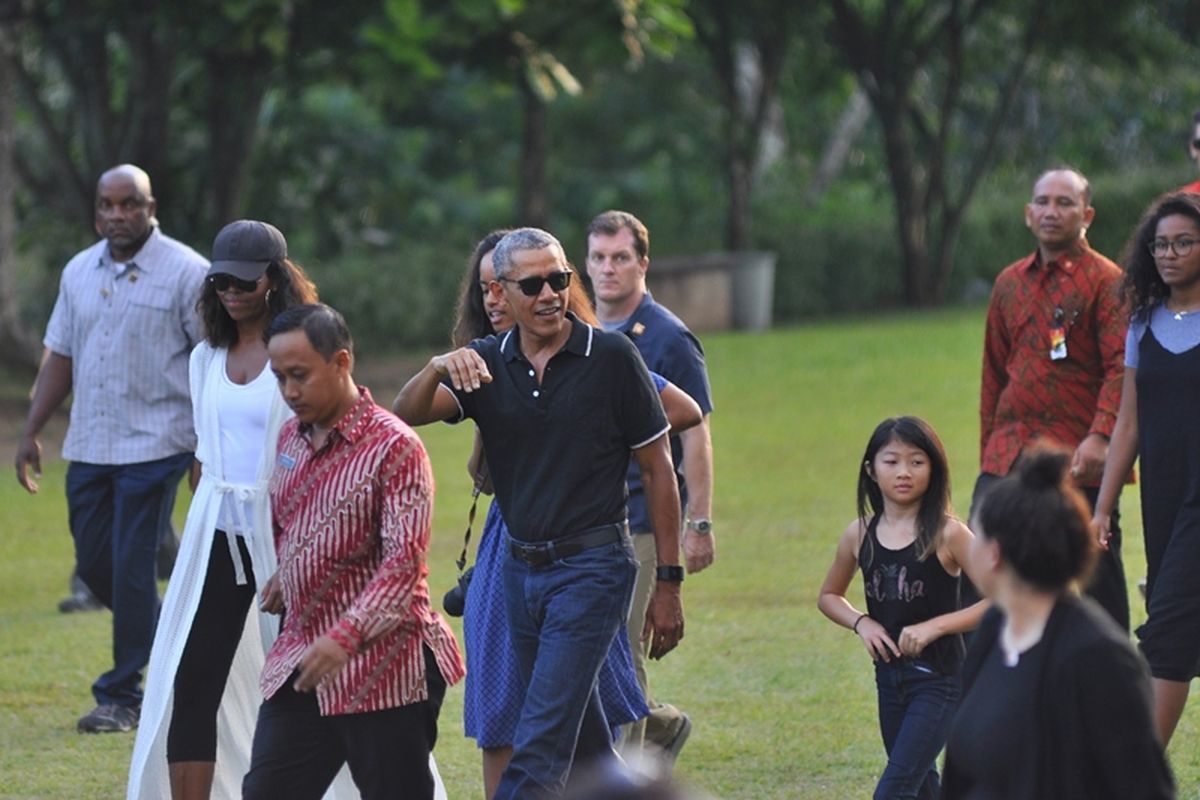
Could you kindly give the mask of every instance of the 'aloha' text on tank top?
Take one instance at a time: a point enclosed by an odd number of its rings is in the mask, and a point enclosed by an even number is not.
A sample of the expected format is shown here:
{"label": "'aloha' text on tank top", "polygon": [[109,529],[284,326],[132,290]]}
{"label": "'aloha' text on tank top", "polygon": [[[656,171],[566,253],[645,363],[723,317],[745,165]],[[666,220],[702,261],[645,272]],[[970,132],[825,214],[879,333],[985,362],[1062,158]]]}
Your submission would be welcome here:
{"label": "'aloha' text on tank top", "polygon": [[867,570],[868,574],[865,587],[867,597],[882,602],[898,600],[904,602],[908,602],[925,597],[925,588],[924,581],[919,579],[910,582],[908,578],[908,569],[906,565],[893,563],[877,564]]}

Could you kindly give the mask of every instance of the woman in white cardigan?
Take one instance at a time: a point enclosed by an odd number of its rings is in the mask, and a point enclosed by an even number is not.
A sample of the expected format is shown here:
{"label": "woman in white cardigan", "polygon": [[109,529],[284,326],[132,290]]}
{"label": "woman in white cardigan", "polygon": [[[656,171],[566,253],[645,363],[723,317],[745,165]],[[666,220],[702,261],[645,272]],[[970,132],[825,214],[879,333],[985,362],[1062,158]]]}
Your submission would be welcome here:
{"label": "woman in white cardigan", "polygon": [[[288,259],[284,235],[267,223],[244,220],[225,226],[214,241],[212,266],[197,306],[205,325],[206,339],[193,350],[190,363],[190,385],[198,444],[192,482],[194,491],[175,568],[164,601],[151,654],[148,679],[127,789],[127,798],[240,798],[242,778],[248,768],[255,722],[260,701],[259,678],[265,655],[278,632],[278,618],[260,611],[254,594],[277,569],[267,488],[273,467],[278,430],[290,414],[279,393],[267,362],[263,332],[277,314],[294,305],[317,302],[317,290],[301,269]],[[338,797],[357,796],[348,774],[341,775],[329,793]]]}

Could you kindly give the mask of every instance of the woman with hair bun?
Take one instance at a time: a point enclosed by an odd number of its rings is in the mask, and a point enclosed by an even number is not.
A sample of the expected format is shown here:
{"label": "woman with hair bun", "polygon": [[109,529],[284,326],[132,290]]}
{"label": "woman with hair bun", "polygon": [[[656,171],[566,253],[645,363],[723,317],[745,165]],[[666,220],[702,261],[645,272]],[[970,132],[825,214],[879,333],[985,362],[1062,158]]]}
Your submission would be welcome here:
{"label": "woman with hair bun", "polygon": [[969,556],[982,591],[994,604],[985,617],[963,667],[964,698],[951,729],[944,772],[943,798],[1043,798],[1057,800],[1140,800],[1175,797],[1173,781],[1153,725],[1148,669],[1125,635],[1095,602],[1077,593],[1095,563],[1098,547],[1090,526],[1087,500],[1067,477],[1070,452],[1037,445],[1023,456],[1014,470],[985,493],[972,526],[976,536]]}

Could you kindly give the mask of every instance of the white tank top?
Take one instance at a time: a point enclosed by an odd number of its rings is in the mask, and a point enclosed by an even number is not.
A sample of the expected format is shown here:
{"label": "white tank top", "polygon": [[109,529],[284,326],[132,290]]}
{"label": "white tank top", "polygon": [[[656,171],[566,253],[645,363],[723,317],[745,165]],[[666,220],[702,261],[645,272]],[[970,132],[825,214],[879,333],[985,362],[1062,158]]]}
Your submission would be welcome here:
{"label": "white tank top", "polygon": [[[227,352],[221,356],[219,389],[215,394],[220,452],[224,473],[220,478],[226,483],[238,486],[253,487],[256,482],[259,463],[266,443],[266,432],[269,413],[274,393],[278,391],[275,378],[268,365],[248,384],[235,384],[228,376],[225,358]],[[217,526],[222,530],[251,539],[253,531],[246,528],[252,520],[252,502],[241,502],[240,515],[235,508],[239,503],[231,493],[224,493]]]}

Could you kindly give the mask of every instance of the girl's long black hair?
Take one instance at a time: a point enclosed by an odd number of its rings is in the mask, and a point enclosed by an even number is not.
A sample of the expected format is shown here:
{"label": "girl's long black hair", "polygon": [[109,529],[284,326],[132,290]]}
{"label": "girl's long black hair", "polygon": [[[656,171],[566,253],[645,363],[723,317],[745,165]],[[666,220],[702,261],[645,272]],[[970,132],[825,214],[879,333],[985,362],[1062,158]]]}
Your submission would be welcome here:
{"label": "girl's long black hair", "polygon": [[474,339],[486,337],[494,333],[483,303],[482,294],[479,287],[481,261],[485,255],[495,249],[498,242],[508,233],[510,229],[497,229],[486,234],[477,244],[467,262],[467,269],[460,288],[455,320],[451,333],[451,341],[455,347],[462,347]]}
{"label": "girl's long black hair", "polygon": [[917,448],[925,453],[930,463],[930,483],[921,501],[917,519],[916,550],[919,561],[936,552],[939,541],[939,533],[951,511],[950,498],[950,479],[948,461],[941,441],[928,423],[914,415],[887,418],[879,424],[868,441],[860,466],[857,490],[857,508],[860,524],[865,532],[869,517],[881,515],[885,507],[881,489],[871,473],[876,455],[889,442],[896,440]]}

